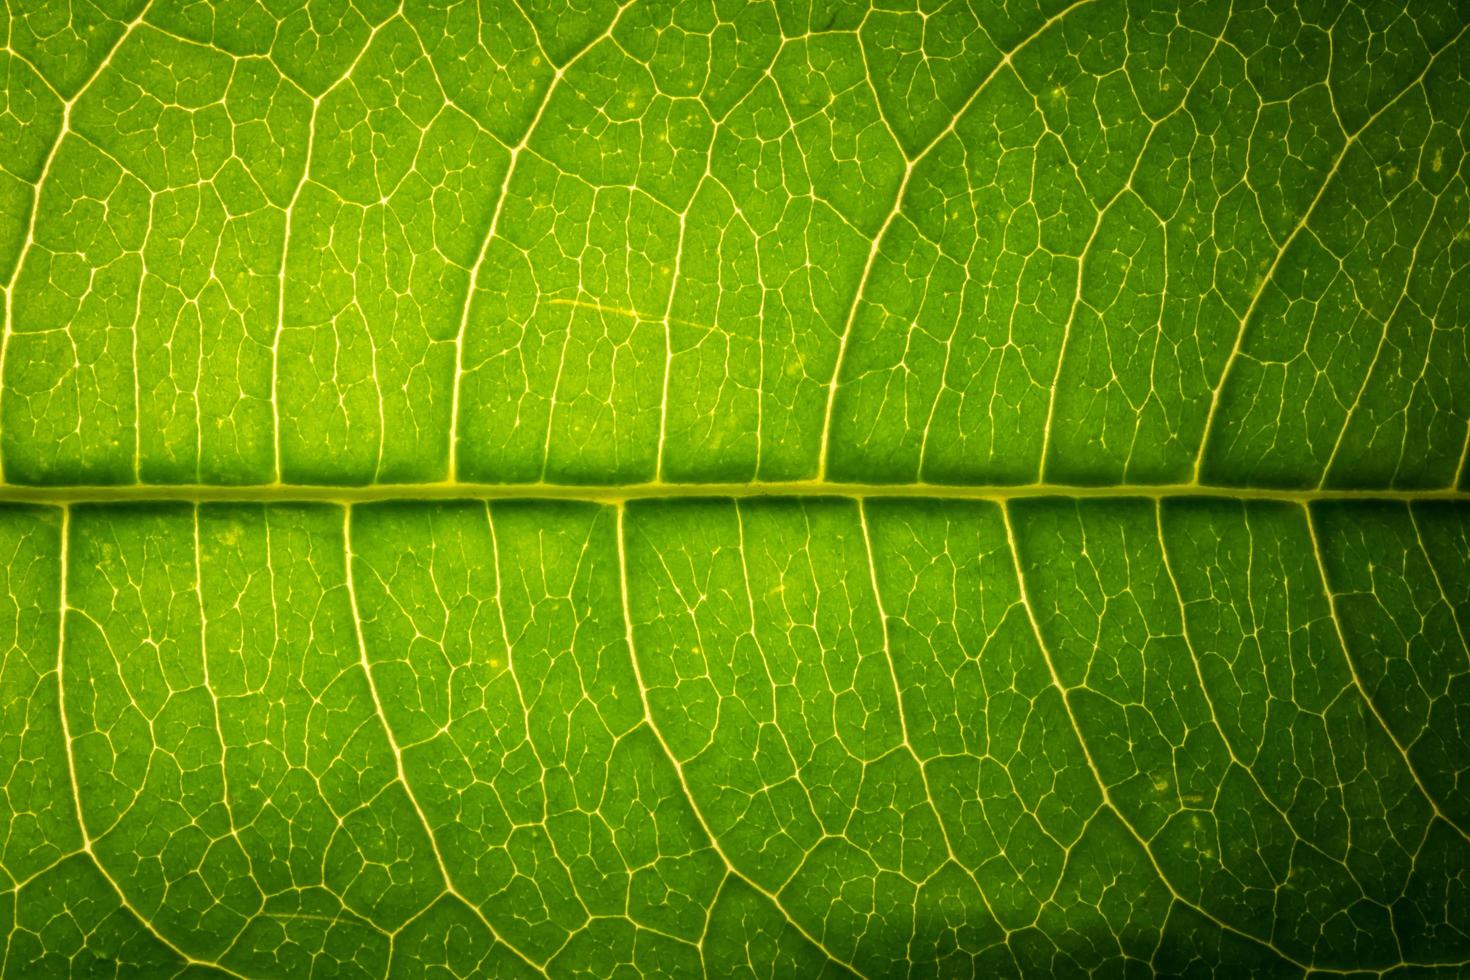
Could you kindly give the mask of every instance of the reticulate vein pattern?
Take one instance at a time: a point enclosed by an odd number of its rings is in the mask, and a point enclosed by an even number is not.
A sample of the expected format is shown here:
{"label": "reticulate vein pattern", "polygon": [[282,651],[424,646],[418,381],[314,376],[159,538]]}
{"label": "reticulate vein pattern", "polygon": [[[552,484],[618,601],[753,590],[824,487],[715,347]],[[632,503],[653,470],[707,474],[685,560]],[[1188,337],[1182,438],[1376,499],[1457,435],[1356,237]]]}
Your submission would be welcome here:
{"label": "reticulate vein pattern", "polygon": [[918,0],[510,0],[6,0],[0,32],[0,977],[549,977],[1465,976],[1470,970],[1470,8],[1404,0]]}
{"label": "reticulate vein pattern", "polygon": [[1131,961],[1160,973],[1464,967],[1470,741],[1455,720],[1469,675],[1470,518],[1460,504],[1050,498],[1005,503],[887,499],[576,502],[87,505],[0,510],[6,568],[3,834],[9,976],[83,972],[411,975],[437,965],[458,976],[608,974],[623,966],[648,974],[860,975],[1073,973]]}

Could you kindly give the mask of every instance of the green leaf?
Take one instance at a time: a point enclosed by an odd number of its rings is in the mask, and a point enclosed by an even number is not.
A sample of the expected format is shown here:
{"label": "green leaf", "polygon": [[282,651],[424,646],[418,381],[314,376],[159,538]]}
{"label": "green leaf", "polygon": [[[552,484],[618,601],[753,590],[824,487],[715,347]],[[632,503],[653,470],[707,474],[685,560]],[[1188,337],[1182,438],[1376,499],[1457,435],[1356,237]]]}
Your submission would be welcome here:
{"label": "green leaf", "polygon": [[497,3],[16,0],[0,21],[0,976],[322,977],[683,976],[1460,975],[1470,967],[1470,20],[1455,4],[1067,0],[889,4],[740,0]]}

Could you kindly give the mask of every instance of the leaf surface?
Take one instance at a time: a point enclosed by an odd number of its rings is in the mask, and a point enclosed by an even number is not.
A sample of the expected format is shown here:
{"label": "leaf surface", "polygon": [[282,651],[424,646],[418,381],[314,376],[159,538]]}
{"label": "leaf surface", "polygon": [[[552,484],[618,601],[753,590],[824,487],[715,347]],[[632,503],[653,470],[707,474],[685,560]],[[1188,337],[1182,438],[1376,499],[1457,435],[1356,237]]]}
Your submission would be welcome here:
{"label": "leaf surface", "polygon": [[1151,4],[1133,0],[809,5],[799,2],[270,3],[22,0],[0,14],[0,575],[0,973],[6,976],[567,976],[1460,975],[1470,962],[1470,190],[1470,18],[1453,4]]}

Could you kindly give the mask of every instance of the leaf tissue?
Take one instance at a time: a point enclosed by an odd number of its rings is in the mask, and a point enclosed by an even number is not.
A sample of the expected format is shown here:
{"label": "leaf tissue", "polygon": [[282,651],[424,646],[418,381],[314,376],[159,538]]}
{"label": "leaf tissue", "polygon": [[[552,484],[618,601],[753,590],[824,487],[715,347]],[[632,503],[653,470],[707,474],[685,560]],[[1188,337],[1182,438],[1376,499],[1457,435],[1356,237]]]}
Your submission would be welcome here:
{"label": "leaf tissue", "polygon": [[1409,0],[233,0],[7,0],[0,25],[0,974],[7,977],[523,977],[1466,976],[1470,962],[1470,6]]}

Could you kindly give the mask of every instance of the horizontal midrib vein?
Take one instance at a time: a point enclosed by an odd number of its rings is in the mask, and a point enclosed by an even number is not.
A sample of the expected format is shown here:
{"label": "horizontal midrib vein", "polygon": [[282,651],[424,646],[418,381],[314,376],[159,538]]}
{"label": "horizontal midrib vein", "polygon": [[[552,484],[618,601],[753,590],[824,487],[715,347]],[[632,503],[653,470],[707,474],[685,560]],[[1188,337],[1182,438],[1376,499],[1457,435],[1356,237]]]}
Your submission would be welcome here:
{"label": "horizontal midrib vein", "polygon": [[1332,500],[1435,501],[1470,502],[1470,490],[1444,489],[1414,490],[1376,489],[1269,489],[1196,484],[1133,484],[1093,486],[1046,483],[1019,485],[873,484],[810,480],[713,483],[559,484],[537,483],[502,484],[455,482],[345,486],[289,484],[246,485],[176,485],[52,486],[0,485],[0,502],[49,504],[153,502],[225,502],[258,503],[321,502],[344,504],[401,501],[550,499],[616,504],[634,500],[804,497],[875,498],[892,497],[1001,502],[1035,497],[1134,498],[1198,497],[1305,502]]}

